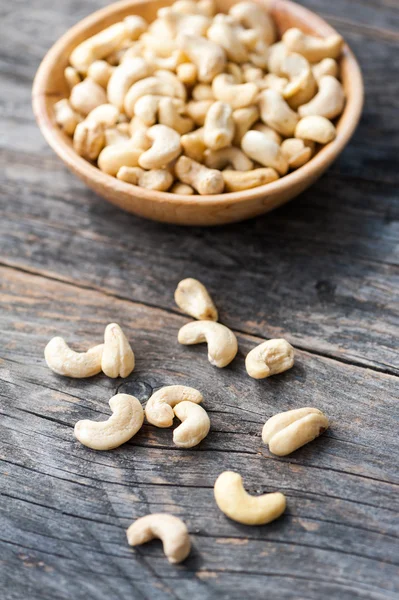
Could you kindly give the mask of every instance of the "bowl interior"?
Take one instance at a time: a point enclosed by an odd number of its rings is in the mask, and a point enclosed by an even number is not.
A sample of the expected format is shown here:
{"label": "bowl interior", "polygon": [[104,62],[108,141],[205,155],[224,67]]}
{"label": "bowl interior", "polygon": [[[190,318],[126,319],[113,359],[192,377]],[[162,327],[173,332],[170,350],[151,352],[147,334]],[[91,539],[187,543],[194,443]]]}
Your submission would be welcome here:
{"label": "bowl interior", "polygon": [[[118,194],[124,197],[123,207],[128,209],[128,198],[140,198],[162,203],[175,203],[178,207],[186,202],[192,204],[195,197],[199,204],[225,206],[261,197],[270,198],[271,205],[263,211],[273,208],[292,197],[310,185],[336,157],[352,135],[360,116],[363,99],[362,79],[359,67],[349,48],[345,45],[340,64],[341,78],[346,95],[346,104],[337,124],[337,138],[318,152],[308,163],[273,183],[241,192],[226,193],[210,196],[180,196],[166,192],[153,192],[128,184],[106,174],[76,154],[70,138],[59,129],[54,119],[53,104],[70,94],[64,75],[70,53],[82,41],[130,14],[142,15],[148,22],[154,20],[160,7],[172,4],[174,0],[124,0],[100,10],[81,21],[58,40],[43,60],[35,79],[33,90],[33,106],[38,123],[49,144],[71,169],[92,188],[109,199]],[[289,27],[298,27],[307,33],[325,36],[335,32],[322,18],[289,0],[272,0],[260,3],[268,6],[277,26],[280,35]],[[225,12],[236,2],[231,0],[216,0],[218,11]],[[281,198],[273,202],[277,191]]]}

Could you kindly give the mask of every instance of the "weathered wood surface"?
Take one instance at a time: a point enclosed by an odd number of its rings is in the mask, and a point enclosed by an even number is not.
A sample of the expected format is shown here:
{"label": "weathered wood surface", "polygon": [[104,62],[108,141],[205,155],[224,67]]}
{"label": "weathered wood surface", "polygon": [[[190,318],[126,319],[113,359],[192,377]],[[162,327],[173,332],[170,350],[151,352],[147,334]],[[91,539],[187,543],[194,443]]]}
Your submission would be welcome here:
{"label": "weathered wood surface", "polygon": [[[394,0],[307,0],[303,3],[325,16],[346,37],[362,63],[366,86],[366,109],[356,135],[340,159],[318,183],[291,204],[255,221],[217,229],[187,229],[146,222],[116,210],[87,190],[61,164],[38,133],[30,107],[30,87],[35,70],[48,47],[73,23],[108,2],[101,0],[51,2],[47,0],[0,0],[1,35],[0,54],[0,227],[1,251],[0,288],[0,439],[1,443],[0,518],[0,596],[6,600],[88,600],[255,598],[337,600],[399,598],[398,391],[399,220],[397,150],[399,146],[399,5]],[[144,402],[153,389],[169,383],[188,383],[204,391],[212,425],[210,436],[196,449],[181,452],[173,446],[171,432],[146,425],[131,442],[113,452],[96,453],[80,446],[73,438],[73,425],[79,418],[107,418],[109,398],[117,389],[133,393]],[[125,383],[101,376],[85,381],[72,381],[50,373],[41,354],[50,336],[60,334],[81,347],[100,341],[105,323],[118,320],[128,332],[137,355],[137,368]],[[177,329],[187,320],[173,306],[173,291],[178,279],[190,275],[203,279],[215,295],[223,321],[239,333],[240,354],[231,367],[218,371],[208,364],[205,347],[182,348],[176,342]],[[269,526],[254,529],[230,522],[215,508],[212,485],[223,469],[240,470],[251,493],[280,489],[288,496],[287,515]],[[331,417],[331,429],[317,441],[285,459],[273,458],[260,441],[261,424],[275,412],[315,404]],[[136,516],[162,510],[181,515],[193,536],[194,551],[185,565],[170,567],[156,542],[132,551],[125,542],[125,529]],[[284,335],[300,349],[295,369],[270,381],[256,382],[245,376],[244,355],[262,336]]]}

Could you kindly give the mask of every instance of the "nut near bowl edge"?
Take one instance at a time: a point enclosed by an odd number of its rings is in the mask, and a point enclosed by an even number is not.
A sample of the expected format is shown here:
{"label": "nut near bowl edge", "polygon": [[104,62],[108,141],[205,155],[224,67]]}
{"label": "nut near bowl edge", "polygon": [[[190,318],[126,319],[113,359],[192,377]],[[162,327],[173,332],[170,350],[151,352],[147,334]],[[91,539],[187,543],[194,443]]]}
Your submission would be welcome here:
{"label": "nut near bowl edge", "polygon": [[[274,182],[245,191],[203,196],[184,196],[166,192],[150,191],[119,180],[103,172],[74,152],[71,139],[55,123],[53,105],[60,99],[68,96],[68,88],[63,74],[72,50],[82,41],[130,14],[137,14],[149,21],[154,20],[160,7],[172,4],[172,1],[158,0],[124,0],[96,12],[81,21],[60,38],[45,56],[37,72],[33,87],[33,107],[37,122],[46,140],[71,171],[79,177],[94,191],[112,203],[129,212],[157,221],[185,225],[217,225],[240,221],[268,212],[295,197],[315,182],[337,157],[351,138],[360,118],[363,102],[363,84],[360,68],[351,50],[345,44],[340,63],[341,79],[346,95],[346,102],[344,110],[338,121],[336,139],[323,148],[305,165]],[[305,8],[288,0],[268,0],[260,3],[268,7],[281,35],[287,28],[298,27],[306,33],[325,36],[336,33],[323,19]],[[227,12],[235,2],[231,0],[217,0],[217,7],[220,12]]]}

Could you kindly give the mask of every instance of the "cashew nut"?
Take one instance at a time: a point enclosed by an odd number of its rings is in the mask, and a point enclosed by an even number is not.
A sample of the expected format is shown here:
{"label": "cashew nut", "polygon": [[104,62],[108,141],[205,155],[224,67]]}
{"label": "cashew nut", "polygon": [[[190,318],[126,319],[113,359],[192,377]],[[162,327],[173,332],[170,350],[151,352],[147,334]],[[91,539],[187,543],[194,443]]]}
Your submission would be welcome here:
{"label": "cashew nut", "polygon": [[135,359],[133,351],[129,343],[120,326],[114,322],[106,326],[104,337],[104,345],[101,362],[101,368],[105,375],[112,378],[121,377],[125,378],[133,371],[135,364]]}
{"label": "cashew nut", "polygon": [[232,61],[235,63],[242,63],[248,60],[248,51],[244,44],[241,42],[234,29],[227,21],[215,18],[212,25],[210,27],[207,32],[207,37],[216,44],[217,44],[225,50],[228,60]]}
{"label": "cashew nut", "polygon": [[184,117],[180,114],[184,111],[184,104],[181,100],[173,98],[163,97],[159,100],[158,119],[159,123],[167,126],[173,129],[182,135],[187,133],[194,128],[194,123],[192,119],[188,117]]}
{"label": "cashew nut", "polygon": [[282,63],[284,59],[288,53],[288,51],[284,43],[281,41],[274,44],[268,49],[267,62],[267,66],[269,73],[279,76],[282,76],[281,67]]}
{"label": "cashew nut", "polygon": [[266,11],[265,8],[256,2],[244,1],[233,5],[229,12],[229,14],[246,28],[254,30],[258,33],[259,38],[268,45],[273,43],[276,35],[275,28],[273,21]]}
{"label": "cashew nut", "polygon": [[262,132],[269,139],[275,142],[280,145],[281,145],[283,137],[273,129],[267,125],[261,122],[257,122],[252,128],[254,130]]}
{"label": "cashew nut", "polygon": [[230,145],[233,139],[234,133],[234,122],[232,116],[232,109],[230,105],[224,102],[216,101],[210,107],[205,118],[204,129],[204,140],[207,147],[213,150],[217,150]]}
{"label": "cashew nut", "polygon": [[82,116],[75,111],[74,111],[69,102],[68,99],[64,98],[54,104],[55,122],[64,130],[66,134],[73,135],[75,130],[77,126],[82,120]]}
{"label": "cashew nut", "polygon": [[280,133],[285,137],[292,137],[294,134],[295,128],[299,118],[296,112],[292,110],[281,95],[277,91],[270,89],[266,89],[259,94],[259,104],[262,121]]}
{"label": "cashew nut", "polygon": [[125,99],[130,88],[137,82],[144,79],[146,81],[149,76],[152,72],[152,67],[142,58],[136,57],[124,61],[114,70],[107,84],[107,91],[109,102],[115,105],[119,110],[123,110]]}
{"label": "cashew nut", "polygon": [[263,165],[275,169],[281,175],[285,175],[288,170],[288,164],[281,151],[279,144],[270,139],[266,135],[259,131],[251,130],[244,135],[241,144],[243,150],[249,157]]}
{"label": "cashew nut", "polygon": [[344,43],[342,37],[338,34],[333,34],[325,38],[318,37],[304,34],[299,28],[290,28],[282,35],[282,40],[288,51],[300,53],[312,63],[318,62],[325,58],[331,58],[335,59],[339,57]]}
{"label": "cashew nut", "polygon": [[129,36],[131,40],[138,40],[141,35],[147,30],[148,24],[146,20],[142,17],[138,15],[129,15],[124,18],[124,22],[129,32]]}
{"label": "cashew nut", "polygon": [[220,46],[209,40],[200,36],[183,34],[178,37],[178,43],[180,48],[196,66],[198,70],[198,77],[199,81],[207,83],[212,81],[216,75],[222,72],[225,66],[226,60],[226,56],[224,51]]}
{"label": "cashew nut", "polygon": [[143,152],[143,150],[134,146],[130,140],[125,142],[121,142],[105,147],[98,156],[98,167],[103,171],[111,175],[116,176],[120,168],[124,166],[128,166],[133,167],[138,166],[138,161]]}
{"label": "cashew nut", "polygon": [[326,117],[316,115],[314,116],[307,116],[301,119],[298,123],[295,130],[295,137],[316,142],[322,144],[327,144],[336,138],[336,130],[333,124]]}
{"label": "cashew nut", "polygon": [[219,475],[214,486],[214,494],[216,502],[220,510],[232,520],[248,525],[261,525],[269,523],[282,515],[286,507],[286,498],[281,492],[277,492],[265,494],[258,496],[253,496],[247,493],[244,488],[241,475],[237,473],[229,471],[225,471]]}
{"label": "cashew nut", "polygon": [[282,142],[281,147],[281,151],[284,156],[288,162],[289,168],[296,169],[302,166],[307,162],[308,162],[312,155],[312,148],[306,144],[303,140],[296,138],[287,138]]}
{"label": "cashew nut", "polygon": [[161,539],[164,552],[169,562],[173,564],[179,563],[185,560],[190,553],[191,545],[189,534],[186,526],[181,519],[166,513],[153,513],[138,519],[127,529],[127,537],[129,546],[137,546],[157,538]]}
{"label": "cashew nut", "polygon": [[122,132],[116,127],[112,127],[110,128],[106,128],[104,132],[105,138],[105,145],[107,146],[117,144],[121,142],[127,142],[129,139],[129,135]]}
{"label": "cashew nut", "polygon": [[192,187],[186,184],[178,182],[176,182],[169,191],[172,193],[182,195],[193,195],[194,191]]}
{"label": "cashew nut", "polygon": [[294,348],[284,339],[272,339],[262,343],[250,351],[246,358],[245,364],[247,372],[250,376],[256,379],[260,379],[284,372],[292,367],[294,363]]}
{"label": "cashew nut", "polygon": [[310,100],[315,94],[318,87],[309,63],[306,58],[299,54],[295,53],[290,53],[283,59],[281,67],[282,72],[290,78],[289,82],[285,87],[283,91],[283,96],[287,101],[291,108],[296,109]]}
{"label": "cashew nut", "polygon": [[176,78],[178,85],[176,85],[176,81],[168,80],[164,77],[156,77],[147,77],[136,82],[130,87],[125,97],[124,104],[125,111],[128,116],[132,117],[134,114],[135,105],[138,99],[145,95],[152,95],[178,97],[185,101],[185,90],[180,81]]}
{"label": "cashew nut", "polygon": [[87,76],[94,81],[103,88],[107,88],[108,83],[110,78],[114,71],[114,67],[111,66],[107,61],[103,60],[95,60],[89,67],[87,72]]}
{"label": "cashew nut", "polygon": [[150,398],[147,403],[145,410],[145,414],[148,422],[158,427],[163,428],[170,427],[173,423],[174,414],[173,409],[177,404],[186,401],[197,404],[201,403],[203,399],[202,394],[197,390],[188,386],[176,385],[164,387],[156,391]]}
{"label": "cashew nut", "polygon": [[135,117],[139,118],[143,123],[149,127],[157,123],[159,105],[161,97],[163,96],[147,94],[138,99],[135,105],[134,109]]}
{"label": "cashew nut", "polygon": [[210,420],[206,411],[200,406],[189,401],[184,401],[174,406],[174,415],[183,422],[173,431],[173,441],[176,446],[183,448],[190,448],[197,445],[208,435],[210,427]]}
{"label": "cashew nut", "polygon": [[193,160],[185,156],[181,156],[177,161],[175,165],[175,173],[178,179],[182,182],[191,185],[200,195],[217,194],[222,192],[224,187],[223,177],[220,171],[208,168]]}
{"label": "cashew nut", "polygon": [[318,63],[312,65],[312,72],[317,82],[324,76],[329,75],[337,78],[339,70],[336,60],[330,58],[326,58]]}
{"label": "cashew nut", "polygon": [[205,165],[210,168],[222,170],[228,165],[237,171],[248,171],[253,169],[253,162],[237,147],[232,146],[216,150],[207,150],[205,158]]}
{"label": "cashew nut", "polygon": [[138,167],[121,167],[117,174],[117,178],[121,180],[147,189],[159,191],[167,191],[173,183],[173,175],[166,169],[153,169],[146,171]]}
{"label": "cashew nut", "polygon": [[203,136],[203,128],[200,128],[190,133],[186,134],[181,137],[181,144],[186,155],[193,160],[198,162],[202,162],[206,148]]}
{"label": "cashew nut", "polygon": [[252,82],[239,84],[236,84],[232,75],[224,74],[220,74],[215,77],[212,84],[212,89],[216,99],[229,104],[234,109],[243,108],[248,106],[254,104],[258,94],[258,88],[256,84]]}
{"label": "cashew nut", "polygon": [[302,104],[298,110],[300,117],[315,115],[319,115],[327,118],[328,119],[333,119],[339,115],[343,109],[345,101],[345,95],[341,84],[335,77],[328,75],[320,78],[318,83],[319,87],[318,93],[306,104]]}
{"label": "cashew nut", "polygon": [[183,63],[178,65],[176,71],[177,76],[179,80],[183,83],[188,86],[192,86],[196,83],[197,79],[197,74],[198,74],[196,65],[192,63]]}
{"label": "cashew nut", "polygon": [[97,422],[89,420],[82,420],[77,422],[74,428],[74,434],[80,443],[95,450],[110,450],[118,447],[132,438],[138,432],[142,425],[144,420],[144,412],[140,402],[136,397],[126,394],[117,394],[108,401],[113,414],[108,420]]}
{"label": "cashew nut", "polygon": [[119,115],[119,111],[117,107],[111,104],[103,104],[96,107],[87,115],[86,120],[87,122],[92,121],[104,126],[105,127],[111,127],[118,122]]}
{"label": "cashew nut", "polygon": [[238,349],[237,339],[233,332],[224,325],[210,321],[204,321],[202,320],[189,323],[185,325],[179,330],[178,337],[178,342],[184,345],[189,345],[207,342],[208,346],[208,359],[211,364],[217,367],[222,368],[228,365],[236,356]]}
{"label": "cashew nut", "polygon": [[285,456],[293,452],[304,445],[312,441],[326,430],[329,426],[329,422],[327,418],[320,410],[309,407],[292,410],[277,414],[270,418],[265,424],[262,431],[262,439],[264,443],[269,445],[269,451],[278,456]]}
{"label": "cashew nut", "polygon": [[273,168],[258,168],[253,170],[245,171],[224,170],[222,173],[225,184],[226,190],[232,192],[242,191],[263,185],[277,180],[279,177],[278,173]]}
{"label": "cashew nut", "polygon": [[233,79],[235,84],[240,84],[244,83],[243,77],[243,73],[241,67],[237,64],[233,62],[228,62],[226,65],[225,70]]}
{"label": "cashew nut", "polygon": [[208,84],[202,84],[197,84],[192,90],[192,96],[193,100],[199,101],[206,100],[211,100],[212,102],[215,100],[212,88],[212,86]]}
{"label": "cashew nut", "polygon": [[261,79],[256,82],[260,90],[267,89],[271,89],[283,94],[284,91],[289,82],[287,78],[276,75],[272,73],[269,73]]}
{"label": "cashew nut", "polygon": [[78,154],[88,160],[95,160],[97,159],[105,144],[105,138],[103,126],[95,121],[87,119],[77,125],[74,133],[73,142],[74,148]]}
{"label": "cashew nut", "polygon": [[104,58],[108,56],[113,52],[121,48],[123,44],[130,36],[130,31],[125,22],[120,22],[114,24],[95,35],[87,39],[77,46],[72,52],[69,59],[72,66],[81,73],[86,74],[89,67],[95,60]]}
{"label": "cashew nut", "polygon": [[147,137],[153,142],[152,147],[141,154],[138,160],[139,166],[145,169],[156,169],[164,166],[168,163],[176,158],[181,153],[180,136],[175,130],[167,126],[158,124],[151,127],[146,133]]}
{"label": "cashew nut", "polygon": [[72,88],[69,100],[72,107],[78,112],[86,116],[95,108],[107,102],[106,94],[103,88],[90,78],[86,78]]}
{"label": "cashew nut", "polygon": [[198,320],[203,320],[218,321],[218,312],[205,286],[199,281],[193,278],[187,278],[181,281],[180,281],[175,291],[174,297],[177,305],[182,311]]}
{"label": "cashew nut", "polygon": [[245,134],[259,118],[259,110],[257,106],[253,105],[233,111],[233,119],[235,126],[235,132],[233,142],[236,145],[240,145],[242,139]]}
{"label": "cashew nut", "polygon": [[101,360],[103,349],[103,344],[98,345],[91,348],[86,352],[76,352],[71,350],[63,338],[59,337],[54,337],[47,344],[44,351],[45,360],[49,368],[56,373],[62,375],[75,378],[84,378],[93,376],[101,372]]}
{"label": "cashew nut", "polygon": [[210,108],[214,102],[214,100],[202,100],[198,101],[192,101],[188,102],[185,108],[186,112],[196,125],[200,126],[204,125],[207,113]]}
{"label": "cashew nut", "polygon": [[173,8],[176,12],[180,12],[186,14],[201,14],[210,17],[214,16],[215,10],[214,0],[178,0],[173,3]]}
{"label": "cashew nut", "polygon": [[79,74],[76,69],[70,66],[67,66],[64,71],[64,76],[70,89],[70,90],[76,85],[81,82],[81,78]]}
{"label": "cashew nut", "polygon": [[165,22],[170,30],[173,37],[177,36],[180,33],[185,33],[193,35],[204,36],[211,23],[210,17],[200,14],[186,14],[175,11],[173,6],[171,7],[167,6],[159,9],[157,14],[158,18]]}

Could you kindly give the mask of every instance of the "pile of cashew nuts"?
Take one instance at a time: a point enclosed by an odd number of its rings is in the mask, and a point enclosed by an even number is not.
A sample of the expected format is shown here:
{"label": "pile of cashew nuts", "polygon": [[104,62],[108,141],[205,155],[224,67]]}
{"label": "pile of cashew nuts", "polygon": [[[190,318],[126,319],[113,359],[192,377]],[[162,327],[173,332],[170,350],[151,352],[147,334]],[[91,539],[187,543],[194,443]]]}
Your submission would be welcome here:
{"label": "pile of cashew nuts", "polygon": [[202,195],[242,191],[272,182],[309,161],[320,146],[330,143],[337,136],[333,121],[342,113],[345,101],[343,88],[338,78],[343,39],[337,33],[324,38],[307,35],[297,28],[288,29],[278,41],[274,21],[264,7],[255,2],[244,1],[234,5],[227,14],[215,13],[214,0],[177,0],[172,6],[159,9],[155,20],[149,24],[141,17],[132,14],[79,44],[71,53],[65,75],[71,94],[54,105],[56,123],[73,139],[73,146],[80,156],[97,164],[100,170],[128,183],[149,189],[187,195]]}
{"label": "pile of cashew nuts", "polygon": [[[181,385],[169,385],[154,392],[143,409],[140,401],[132,395],[118,393],[109,400],[112,415],[105,421],[80,420],[75,424],[74,435],[80,443],[94,450],[105,451],[116,448],[128,441],[140,430],[146,417],[148,423],[160,428],[171,428],[175,417],[182,422],[173,430],[173,443],[180,448],[191,448],[199,444],[210,432],[210,420],[207,412],[201,405],[204,396],[197,389]],[[61,337],[53,337],[45,347],[44,353],[47,366],[57,374],[74,378],[87,378],[102,372],[110,378],[128,377],[135,368],[135,355],[127,338],[118,323],[110,323],[105,329],[103,342],[83,352],[74,352]],[[209,363],[221,369],[233,361],[238,351],[237,337],[230,329],[218,322],[218,311],[205,286],[197,279],[187,278],[180,282],[175,291],[175,302],[181,310],[195,319],[181,328],[178,333],[178,343],[185,345],[207,342]],[[241,474],[227,471],[220,474],[214,485],[214,495],[217,506],[230,519],[249,525],[263,525],[281,516],[286,507],[286,498],[280,491],[253,497],[244,490]],[[310,406],[276,414],[267,420],[262,431],[262,439],[275,456],[286,456],[317,437],[329,427],[328,418],[319,410]],[[127,530],[128,544],[135,546],[155,538],[162,539],[165,555],[171,563],[181,562],[188,556],[191,546],[190,538],[186,525],[177,517],[164,513],[146,515],[136,520]],[[290,369],[294,363],[294,349],[285,339],[270,339],[253,348],[247,355],[245,364],[248,375],[256,379],[263,379]]]}

